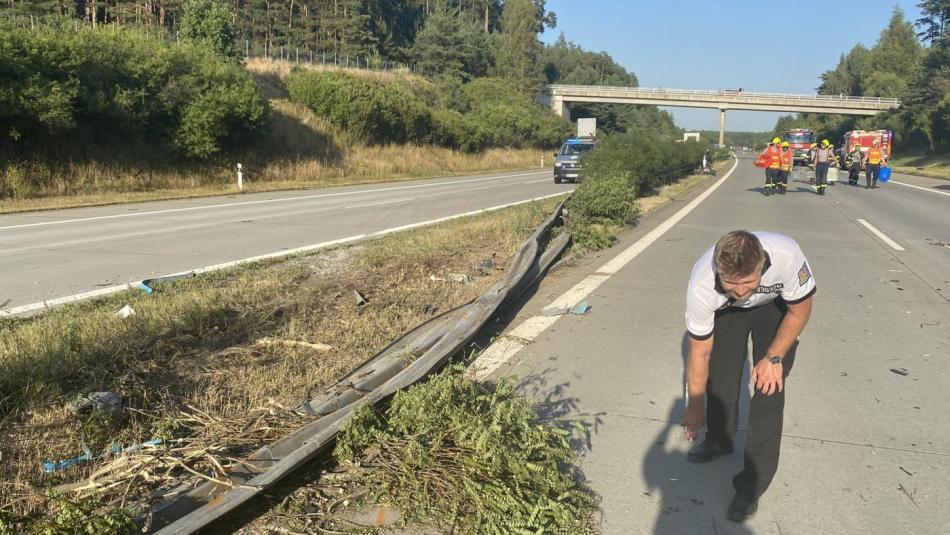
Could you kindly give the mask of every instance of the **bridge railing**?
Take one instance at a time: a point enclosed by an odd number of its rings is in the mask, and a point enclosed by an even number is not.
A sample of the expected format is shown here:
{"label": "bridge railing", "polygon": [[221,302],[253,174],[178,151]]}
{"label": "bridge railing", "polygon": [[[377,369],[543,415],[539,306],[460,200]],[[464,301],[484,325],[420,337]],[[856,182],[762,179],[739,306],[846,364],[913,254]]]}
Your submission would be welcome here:
{"label": "bridge railing", "polygon": [[592,86],[553,84],[547,86],[547,92],[553,94],[602,93],[614,93],[625,96],[641,95],[658,96],[683,97],[693,96],[700,97],[739,97],[771,100],[820,101],[832,103],[877,104],[898,106],[900,101],[894,98],[833,95],[804,95],[798,94],[753,92],[727,89],[721,90],[695,90],[633,87],[613,86]]}

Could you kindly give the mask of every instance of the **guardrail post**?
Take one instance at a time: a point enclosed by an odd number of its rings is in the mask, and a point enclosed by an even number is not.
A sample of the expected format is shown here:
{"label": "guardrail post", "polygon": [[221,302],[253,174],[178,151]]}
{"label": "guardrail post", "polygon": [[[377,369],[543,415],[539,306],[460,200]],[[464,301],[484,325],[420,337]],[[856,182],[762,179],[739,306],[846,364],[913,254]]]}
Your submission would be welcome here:
{"label": "guardrail post", "polygon": [[241,163],[237,163],[237,183],[239,192],[243,192],[243,178],[242,165]]}

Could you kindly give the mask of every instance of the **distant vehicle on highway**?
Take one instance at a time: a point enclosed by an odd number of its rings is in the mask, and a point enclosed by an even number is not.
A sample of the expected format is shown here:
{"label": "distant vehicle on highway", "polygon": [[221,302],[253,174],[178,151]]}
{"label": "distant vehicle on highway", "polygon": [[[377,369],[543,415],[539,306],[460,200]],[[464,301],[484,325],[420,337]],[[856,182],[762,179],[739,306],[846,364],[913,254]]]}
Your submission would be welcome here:
{"label": "distant vehicle on highway", "polygon": [[592,138],[569,138],[561,147],[559,151],[555,153],[554,182],[559,183],[565,181],[577,182],[582,176],[583,169],[579,159],[581,155],[593,149],[596,145],[596,139]]}

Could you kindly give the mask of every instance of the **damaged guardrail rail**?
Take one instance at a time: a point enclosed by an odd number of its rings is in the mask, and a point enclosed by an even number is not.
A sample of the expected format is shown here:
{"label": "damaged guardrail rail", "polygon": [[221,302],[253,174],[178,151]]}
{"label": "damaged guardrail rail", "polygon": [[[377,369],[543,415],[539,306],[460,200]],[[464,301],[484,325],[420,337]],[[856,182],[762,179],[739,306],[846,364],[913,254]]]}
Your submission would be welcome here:
{"label": "damaged guardrail rail", "polygon": [[197,479],[183,483],[157,497],[159,503],[142,511],[137,519],[145,532],[166,535],[190,534],[228,513],[305,463],[330,446],[340,430],[360,406],[377,403],[401,389],[407,388],[442,368],[450,358],[462,351],[498,311],[539,280],[569,244],[569,233],[563,232],[554,237],[555,229],[563,226],[563,202],[550,218],[523,243],[504,277],[474,301],[445,313],[415,328],[321,394],[298,407],[297,412],[314,418],[313,422],[285,437],[256,451],[241,462],[230,467],[227,483]]}

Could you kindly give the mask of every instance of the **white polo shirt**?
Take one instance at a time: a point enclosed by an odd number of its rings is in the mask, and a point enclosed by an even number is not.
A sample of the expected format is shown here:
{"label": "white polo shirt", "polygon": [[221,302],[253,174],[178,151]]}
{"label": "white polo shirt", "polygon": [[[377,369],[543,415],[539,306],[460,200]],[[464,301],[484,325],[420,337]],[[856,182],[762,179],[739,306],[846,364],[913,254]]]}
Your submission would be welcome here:
{"label": "white polo shirt", "polygon": [[780,297],[787,303],[801,302],[815,293],[816,285],[810,266],[796,241],[787,236],[772,232],[759,231],[753,232],[759,239],[767,256],[760,285],[752,295],[741,301],[728,298],[720,285],[713,258],[714,245],[694,265],[688,287],[686,313],[686,327],[693,339],[706,339],[712,336],[716,311],[729,307],[752,308],[766,304]]}

